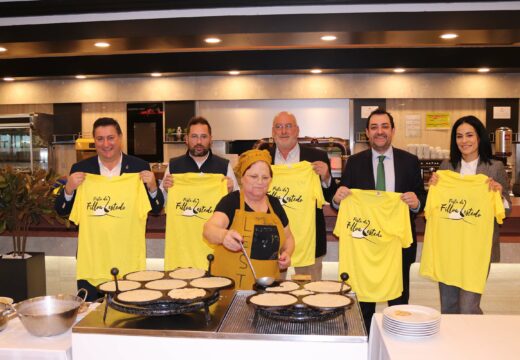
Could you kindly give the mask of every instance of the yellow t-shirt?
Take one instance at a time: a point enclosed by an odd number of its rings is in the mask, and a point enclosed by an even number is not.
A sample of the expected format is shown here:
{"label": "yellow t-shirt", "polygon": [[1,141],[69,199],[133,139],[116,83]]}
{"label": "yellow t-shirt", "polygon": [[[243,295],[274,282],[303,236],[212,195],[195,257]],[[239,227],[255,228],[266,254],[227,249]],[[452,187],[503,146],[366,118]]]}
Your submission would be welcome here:
{"label": "yellow t-shirt", "polygon": [[218,202],[227,192],[227,184],[222,174],[192,173],[173,174],[174,185],[169,191],[166,209],[167,216],[166,221],[165,250],[165,270],[170,270],[179,267],[186,267],[207,268],[208,264],[207,255],[214,252],[214,247],[202,236],[204,223],[211,217]]}
{"label": "yellow t-shirt", "polygon": [[449,170],[436,171],[439,177],[437,185],[430,187],[425,209],[425,216],[427,220],[420,269],[421,275],[443,283],[461,288],[465,290],[477,293],[483,293],[485,287],[491,255],[492,241],[494,226],[494,217],[501,224],[505,214],[500,192],[490,191],[486,176],[481,174],[464,176]]}
{"label": "yellow t-shirt", "polygon": [[77,188],[74,204],[69,219],[79,225],[77,263],[77,279],[85,279],[95,286],[112,278],[110,271],[113,267],[118,267],[120,276],[129,272],[146,269],[146,245],[145,236],[147,215],[151,208],[148,196],[138,173],[129,173],[110,178],[100,175],[86,174],[85,181]]}
{"label": "yellow t-shirt", "polygon": [[402,248],[409,247],[413,240],[411,230],[409,208],[400,198],[400,193],[352,189],[352,194],[341,202],[334,233],[339,239],[339,273],[347,272],[350,277],[348,282],[356,293],[359,300],[365,302],[378,302],[391,300],[401,296],[403,288],[402,273]]}
{"label": "yellow t-shirt", "polygon": [[277,197],[280,201],[288,217],[295,243],[295,249],[291,259],[292,266],[299,267],[311,265],[315,263],[316,235],[316,228],[315,217],[316,207],[321,208],[325,201],[324,199],[319,176],[315,173],[310,162],[306,161],[302,161],[297,163],[289,165],[272,165],[273,175],[273,179],[268,192],[271,195]]}

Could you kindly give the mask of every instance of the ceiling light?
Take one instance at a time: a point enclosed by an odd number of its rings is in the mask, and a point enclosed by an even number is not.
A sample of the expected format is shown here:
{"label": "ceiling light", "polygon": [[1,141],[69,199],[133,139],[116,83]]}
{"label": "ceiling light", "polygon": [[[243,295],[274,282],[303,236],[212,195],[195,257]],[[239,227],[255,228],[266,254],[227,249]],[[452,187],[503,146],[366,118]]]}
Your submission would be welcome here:
{"label": "ceiling light", "polygon": [[110,47],[110,44],[106,42],[96,42],[94,45],[97,47],[101,48],[105,48]]}
{"label": "ceiling light", "polygon": [[150,74],[152,77],[161,77],[162,75],[163,74],[158,72],[154,72]]}
{"label": "ceiling light", "polygon": [[78,79],[85,79],[88,78],[84,75],[76,75],[75,78]]}
{"label": "ceiling light", "polygon": [[406,70],[402,68],[396,68],[392,71],[395,73],[404,73]]}
{"label": "ceiling light", "polygon": [[228,74],[233,75],[239,75],[240,73],[240,71],[234,70],[228,72],[230,73]]}
{"label": "ceiling light", "polygon": [[14,81],[15,79],[11,77],[4,77],[3,80],[6,81]]}
{"label": "ceiling light", "polygon": [[479,67],[478,72],[482,73],[486,73],[490,71],[490,69],[488,68],[480,68]]}
{"label": "ceiling light", "polygon": [[333,41],[337,39],[337,37],[333,35],[325,35],[321,37],[321,40],[326,41]]}
{"label": "ceiling light", "polygon": [[322,70],[320,69],[312,69],[310,72],[314,74],[318,74],[322,73]]}
{"label": "ceiling light", "polygon": [[454,39],[458,37],[458,34],[452,33],[445,33],[440,36],[441,38],[447,40]]}
{"label": "ceiling light", "polygon": [[0,47],[0,52],[6,52],[7,50],[8,49],[4,47]]}
{"label": "ceiling light", "polygon": [[221,39],[214,37],[210,37],[203,40],[207,43],[212,44],[216,44],[221,42]]}

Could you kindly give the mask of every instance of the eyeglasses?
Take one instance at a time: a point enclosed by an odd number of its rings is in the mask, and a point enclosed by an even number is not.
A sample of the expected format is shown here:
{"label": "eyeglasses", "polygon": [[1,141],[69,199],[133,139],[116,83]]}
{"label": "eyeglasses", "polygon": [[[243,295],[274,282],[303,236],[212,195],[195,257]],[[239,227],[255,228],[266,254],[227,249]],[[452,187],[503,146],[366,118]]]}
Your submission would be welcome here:
{"label": "eyeglasses", "polygon": [[284,128],[288,130],[289,130],[296,126],[291,123],[287,123],[285,124],[278,124],[274,125],[274,127],[276,130],[280,130]]}

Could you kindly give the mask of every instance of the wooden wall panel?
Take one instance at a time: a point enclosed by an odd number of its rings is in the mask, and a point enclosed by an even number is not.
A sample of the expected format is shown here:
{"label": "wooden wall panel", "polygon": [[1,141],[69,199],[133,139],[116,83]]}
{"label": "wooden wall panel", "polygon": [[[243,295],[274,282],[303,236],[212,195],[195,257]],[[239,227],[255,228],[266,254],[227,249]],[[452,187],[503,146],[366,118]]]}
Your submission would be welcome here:
{"label": "wooden wall panel", "polygon": [[[393,142],[396,147],[405,148],[407,144],[427,144],[434,147],[439,146],[444,149],[449,149],[450,137],[450,130],[426,130],[425,125],[425,117],[427,112],[446,112],[450,113],[450,123],[451,125],[459,118],[466,115],[473,115],[479,118],[485,125],[486,115],[485,99],[389,99],[387,102],[387,110],[393,115],[396,127],[396,131]],[[420,137],[406,137],[405,124],[405,116],[408,114],[417,114],[421,116],[421,132]]]}
{"label": "wooden wall panel", "polygon": [[0,115],[17,114],[34,113],[36,112],[49,114],[53,114],[53,104],[17,104],[15,105],[0,105]]}

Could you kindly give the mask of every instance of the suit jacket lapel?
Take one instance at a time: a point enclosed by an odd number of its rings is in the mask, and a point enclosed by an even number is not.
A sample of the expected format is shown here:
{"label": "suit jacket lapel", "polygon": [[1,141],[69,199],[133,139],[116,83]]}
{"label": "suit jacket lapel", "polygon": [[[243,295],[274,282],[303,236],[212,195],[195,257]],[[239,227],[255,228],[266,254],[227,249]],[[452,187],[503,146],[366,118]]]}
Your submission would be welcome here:
{"label": "suit jacket lapel", "polygon": [[[367,189],[375,189],[374,171],[373,166],[372,155],[372,151],[373,150],[370,149],[366,150],[362,159],[361,164],[362,165],[360,169],[362,173],[362,175],[366,182]],[[368,165],[363,165],[363,164],[367,164]]]}
{"label": "suit jacket lapel", "polygon": [[122,156],[122,160],[120,174],[121,176],[123,173],[127,173],[129,170],[128,156],[127,155],[123,153]]}
{"label": "suit jacket lapel", "polygon": [[394,161],[393,160],[394,165],[395,187],[395,191],[397,192],[401,192],[403,191],[399,190],[403,188],[403,180],[402,176],[403,172],[401,171],[402,163],[399,152],[392,148],[393,155]]}

